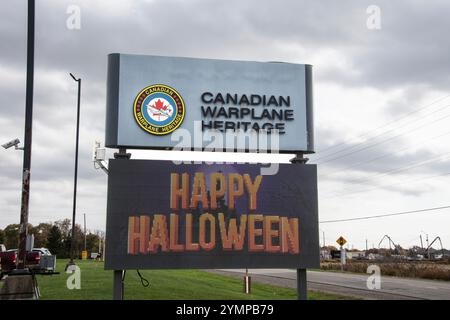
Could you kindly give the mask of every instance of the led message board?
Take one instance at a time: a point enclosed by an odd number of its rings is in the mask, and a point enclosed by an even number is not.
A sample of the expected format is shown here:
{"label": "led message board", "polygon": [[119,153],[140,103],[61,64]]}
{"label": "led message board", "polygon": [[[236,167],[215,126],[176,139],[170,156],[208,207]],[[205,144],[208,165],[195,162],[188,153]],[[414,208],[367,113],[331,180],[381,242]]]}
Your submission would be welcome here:
{"label": "led message board", "polygon": [[315,165],[303,165],[281,164],[277,173],[273,175],[260,175],[261,164],[230,164],[226,165],[190,164],[177,165],[170,161],[128,160],[117,159],[110,160],[109,169],[105,269],[193,268],[319,268],[318,212],[317,197],[317,173]]}

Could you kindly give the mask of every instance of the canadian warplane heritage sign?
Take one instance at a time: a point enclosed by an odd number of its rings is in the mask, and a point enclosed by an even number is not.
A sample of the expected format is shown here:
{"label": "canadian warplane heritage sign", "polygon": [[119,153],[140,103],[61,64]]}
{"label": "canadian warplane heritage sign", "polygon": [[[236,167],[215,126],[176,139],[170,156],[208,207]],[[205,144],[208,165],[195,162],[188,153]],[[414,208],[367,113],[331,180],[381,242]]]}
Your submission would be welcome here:
{"label": "canadian warplane heritage sign", "polygon": [[[312,66],[308,65],[287,63],[235,61],[118,54],[110,54],[108,64],[106,134],[106,147],[172,149],[180,145],[180,134],[184,130],[194,137],[190,146],[194,149],[206,149],[214,139],[208,139],[214,132],[233,133],[239,138],[253,132],[261,139],[268,134],[277,134],[279,141],[276,146],[269,145],[268,150],[275,149],[280,152],[295,152],[310,153],[314,151],[313,134],[312,77]],[[220,151],[234,149],[224,142],[222,147]],[[245,146],[246,151],[253,149]]]}
{"label": "canadian warplane heritage sign", "polygon": [[315,165],[299,165],[281,164],[276,175],[260,175],[260,165],[254,164],[215,165],[201,164],[185,164],[177,165],[170,161],[124,160],[117,159],[109,162],[107,229],[106,269],[191,268],[265,268],[315,268],[319,266],[319,258],[317,196],[317,174]]}

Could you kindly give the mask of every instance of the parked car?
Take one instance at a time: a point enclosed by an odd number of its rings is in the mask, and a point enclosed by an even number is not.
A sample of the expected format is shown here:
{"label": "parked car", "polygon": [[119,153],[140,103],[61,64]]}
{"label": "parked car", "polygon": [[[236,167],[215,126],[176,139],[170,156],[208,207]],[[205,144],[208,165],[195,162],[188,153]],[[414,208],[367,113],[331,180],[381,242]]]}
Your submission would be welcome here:
{"label": "parked car", "polygon": [[52,255],[50,251],[48,250],[50,249],[44,248],[33,248],[32,251],[35,252],[40,252],[42,256],[43,255]]}
{"label": "parked car", "polygon": [[16,265],[16,254],[15,252],[7,251],[3,251],[1,252],[0,253],[0,272],[3,273],[13,269]]}
{"label": "parked car", "polygon": [[[26,257],[25,267],[36,273],[54,273],[56,266],[56,256],[51,254],[51,252],[46,248],[33,248],[32,251],[27,252]],[[17,256],[18,249],[11,249],[0,253],[0,278],[5,274],[16,268]]]}
{"label": "parked car", "polygon": [[[0,266],[1,274],[7,273],[16,268],[17,256],[18,249],[11,249],[4,252],[0,252]],[[27,252],[25,260],[25,267],[30,269],[35,270],[40,268],[40,264],[41,256],[40,252]]]}

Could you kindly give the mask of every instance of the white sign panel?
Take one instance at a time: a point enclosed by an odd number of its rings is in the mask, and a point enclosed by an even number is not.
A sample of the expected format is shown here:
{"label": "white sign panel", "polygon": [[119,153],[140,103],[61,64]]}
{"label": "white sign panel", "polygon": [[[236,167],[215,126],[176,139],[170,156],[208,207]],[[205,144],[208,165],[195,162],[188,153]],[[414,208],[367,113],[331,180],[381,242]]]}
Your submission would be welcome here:
{"label": "white sign panel", "polygon": [[[312,67],[308,65],[287,63],[234,61],[116,54],[110,54],[108,64],[106,146],[114,148],[120,147],[134,149],[170,149],[181,146],[189,146],[193,149],[205,149],[214,145],[217,151],[233,149],[233,145],[225,141],[227,134],[243,141],[248,137],[247,151],[258,151],[259,147],[251,146],[249,141],[255,136],[261,141],[263,137],[269,142],[269,149],[274,148],[274,135],[278,139],[275,147],[281,152],[297,152],[310,153],[314,152],[313,138],[312,93]],[[186,132],[188,134],[190,141],[186,141]]]}

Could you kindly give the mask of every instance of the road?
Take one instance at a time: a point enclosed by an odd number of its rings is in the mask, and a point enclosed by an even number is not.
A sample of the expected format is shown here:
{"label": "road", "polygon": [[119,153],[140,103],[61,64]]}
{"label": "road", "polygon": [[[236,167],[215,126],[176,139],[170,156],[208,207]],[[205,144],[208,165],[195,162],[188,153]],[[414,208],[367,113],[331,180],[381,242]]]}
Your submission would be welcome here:
{"label": "road", "polygon": [[[411,300],[450,300],[450,281],[441,281],[381,276],[381,289],[377,290],[369,290],[366,283],[369,275],[333,272],[311,271],[307,271],[308,288],[311,290],[350,296],[357,298],[368,299],[402,300],[406,299]],[[257,282],[288,287],[296,288],[296,271],[288,269],[249,269],[249,273],[252,277],[252,282]],[[245,273],[245,269],[219,269],[209,271],[232,276],[241,277]]]}

